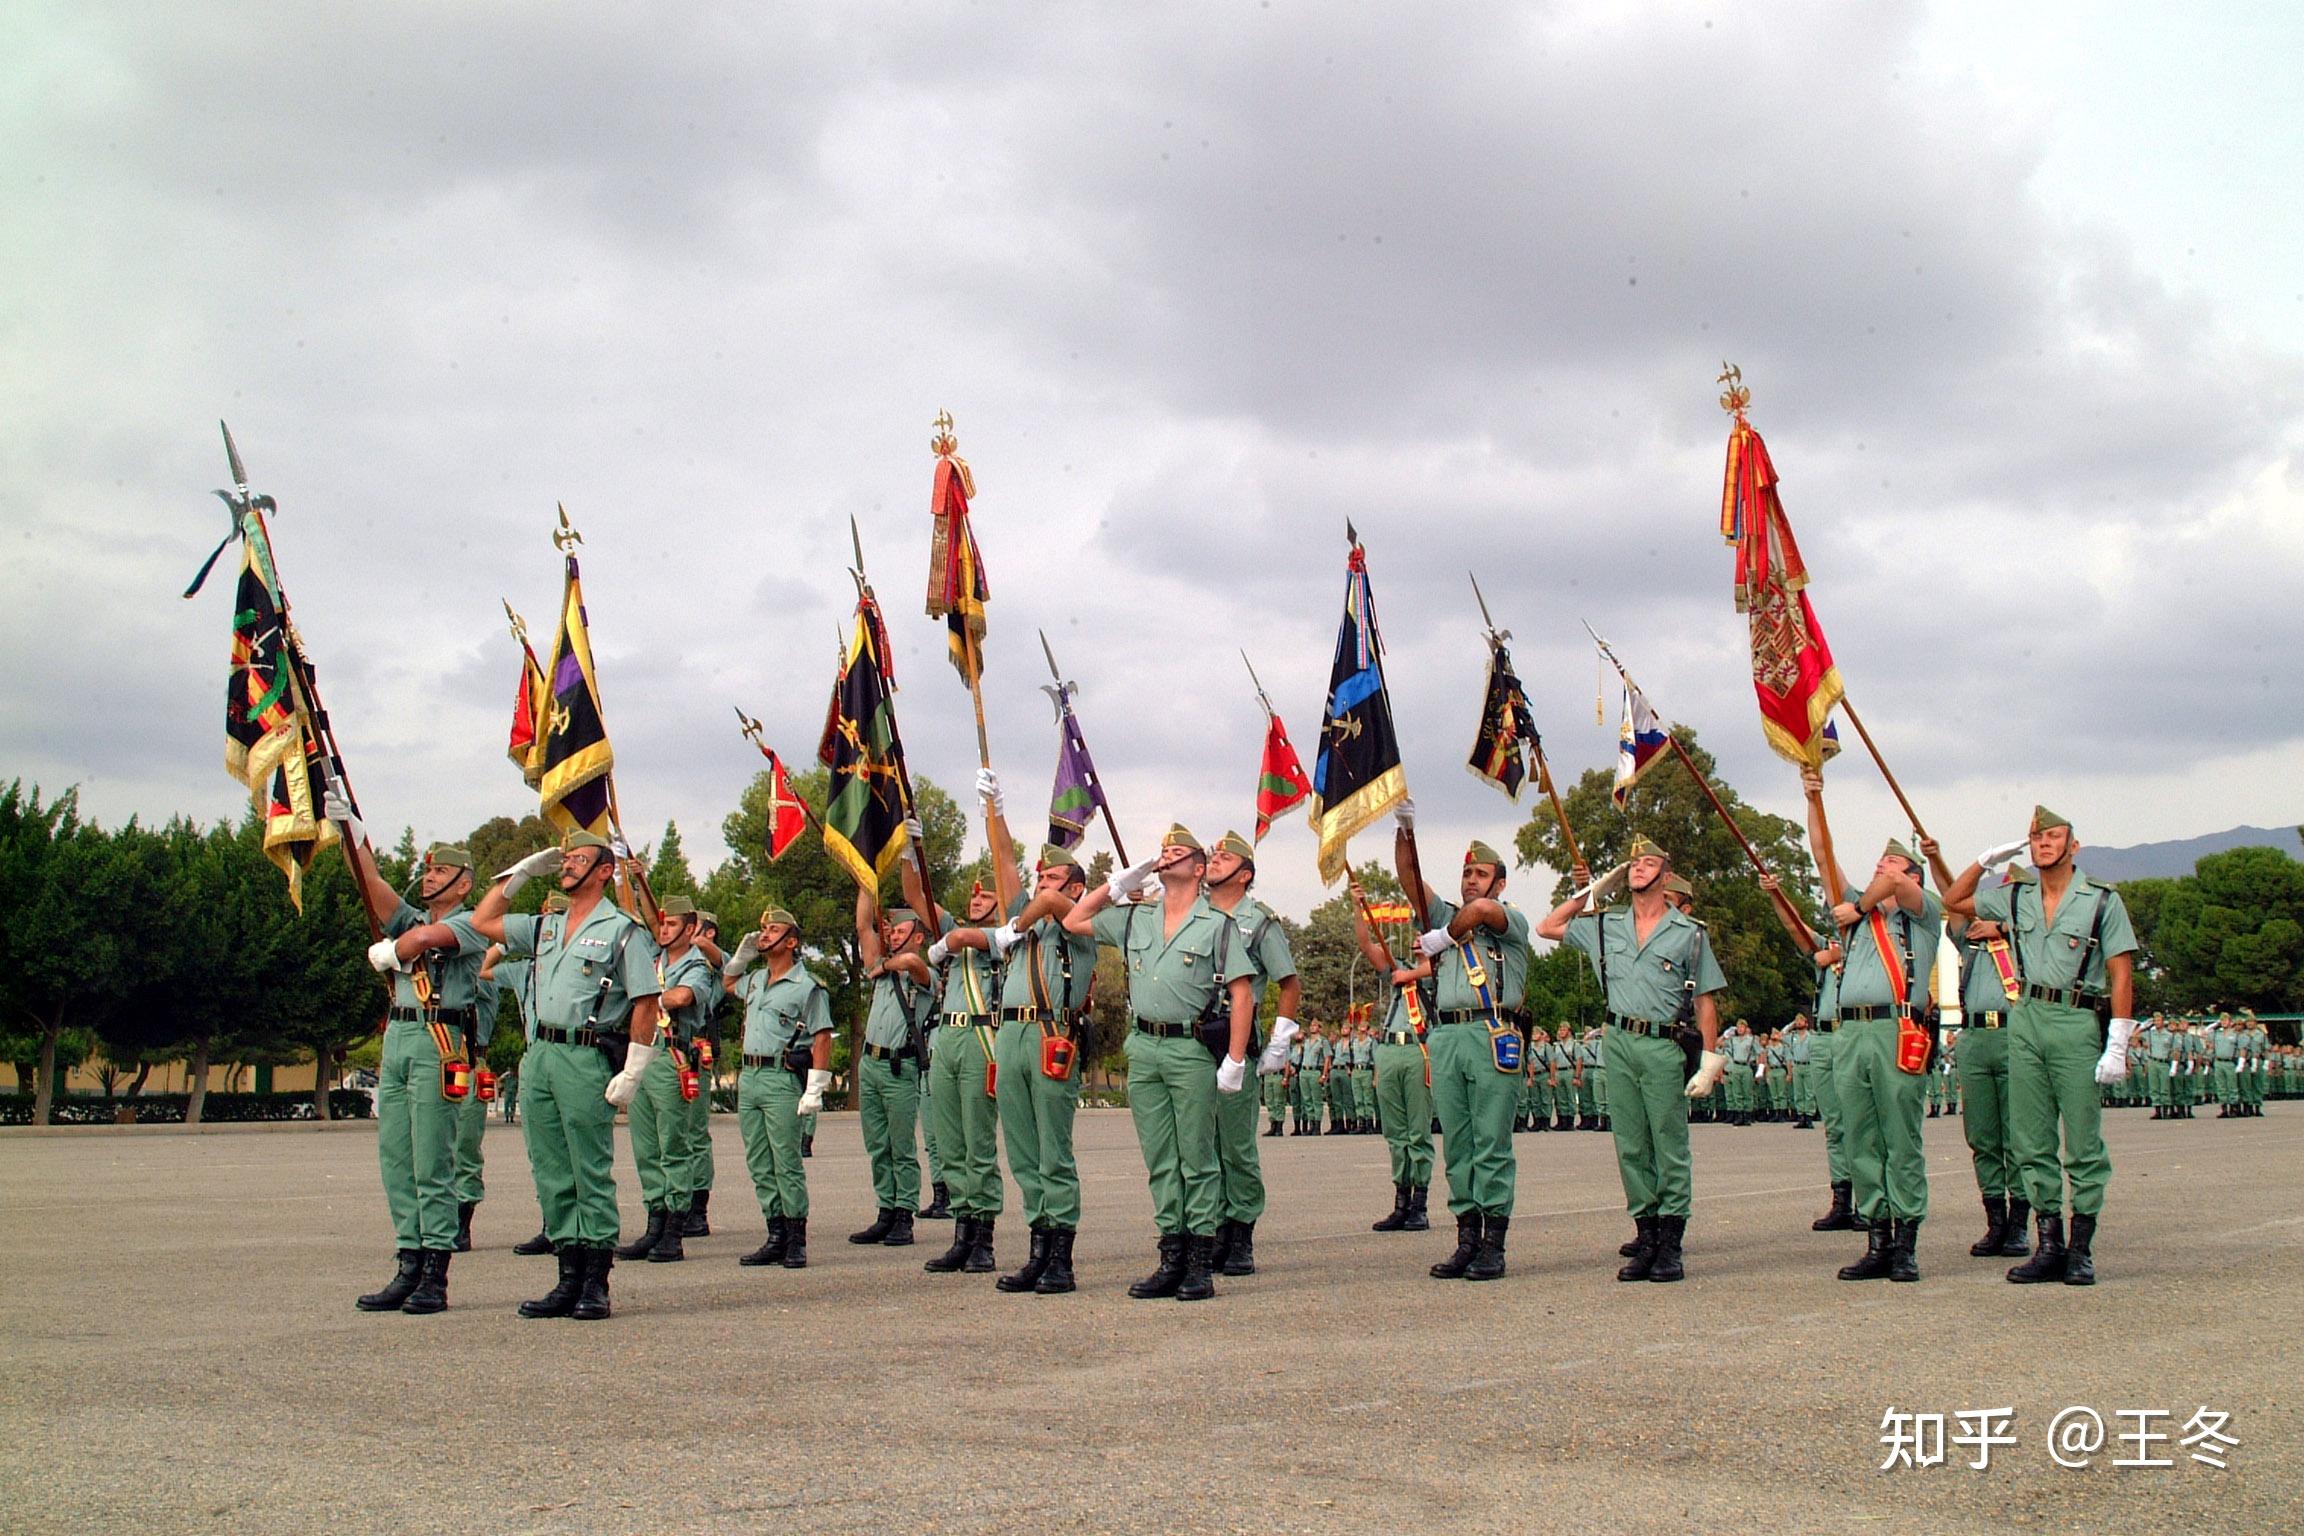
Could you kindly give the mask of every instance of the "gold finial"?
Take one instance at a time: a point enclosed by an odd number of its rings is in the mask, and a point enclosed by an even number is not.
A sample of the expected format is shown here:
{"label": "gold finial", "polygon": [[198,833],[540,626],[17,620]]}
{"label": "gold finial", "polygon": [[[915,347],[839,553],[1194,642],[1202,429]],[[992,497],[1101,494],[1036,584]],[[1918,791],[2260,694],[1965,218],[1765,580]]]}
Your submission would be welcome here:
{"label": "gold finial", "polygon": [[1740,367],[1727,363],[1724,359],[1722,372],[1715,381],[1729,386],[1719,397],[1721,408],[1741,420],[1750,401],[1751,391],[1743,385]]}
{"label": "gold finial", "polygon": [[942,409],[932,423],[937,435],[931,440],[932,451],[940,457],[949,456],[957,452],[957,440],[953,433],[954,421],[948,411]]}
{"label": "gold finial", "polygon": [[735,711],[740,722],[740,732],[757,747],[762,747],[762,724],[757,718],[747,716],[740,706],[736,706]]}
{"label": "gold finial", "polygon": [[508,600],[503,600],[503,604],[513,638],[526,645],[528,638],[527,628],[524,619],[511,608]]}
{"label": "gold finial", "polygon": [[564,505],[556,503],[558,509],[559,525],[552,535],[554,544],[564,553],[572,553],[574,546],[583,543],[581,534],[573,528]]}

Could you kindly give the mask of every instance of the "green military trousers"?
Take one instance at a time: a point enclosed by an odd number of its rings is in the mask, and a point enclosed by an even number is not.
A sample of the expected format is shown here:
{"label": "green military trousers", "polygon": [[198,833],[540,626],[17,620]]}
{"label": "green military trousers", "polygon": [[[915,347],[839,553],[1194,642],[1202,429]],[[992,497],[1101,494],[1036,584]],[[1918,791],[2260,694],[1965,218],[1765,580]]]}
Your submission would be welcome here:
{"label": "green military trousers", "polygon": [[[1239,1093],[1216,1095],[1217,1152],[1221,1198],[1220,1220],[1252,1224],[1262,1216],[1267,1202],[1259,1151],[1259,1107],[1256,1096],[1244,1087]],[[1247,1054],[1251,1072],[1260,1047],[1252,1040]]]}
{"label": "green military trousers", "polygon": [[[1076,1056],[1065,1079],[1050,1078],[1042,1069],[1043,1025],[1032,1020],[1007,1020],[999,1028],[995,1046],[998,1085],[997,1110],[1010,1170],[1016,1181],[1027,1222],[1034,1230],[1078,1230],[1081,1212],[1080,1183],[1074,1151],[1074,1130],[1085,1064]],[[1253,1096],[1244,1093],[1236,1097],[1248,1101],[1253,1134]]]}
{"label": "green military trousers", "polygon": [[489,1105],[479,1099],[475,1090],[456,1110],[455,1164],[454,1183],[456,1199],[461,1203],[479,1204],[485,1198],[483,1143]]}
{"label": "green military trousers", "polygon": [[986,1042],[990,1027],[937,1025],[932,1042],[931,1100],[952,1208],[956,1215],[975,1218],[997,1217],[1005,1202],[998,1161],[998,1107],[986,1090]]}
{"label": "green military trousers", "polygon": [[2264,1101],[2267,1076],[2263,1069],[2263,1063],[2260,1057],[2254,1064],[2253,1069],[2241,1076],[2237,1085],[2241,1104],[2251,1107],[2260,1106]]}
{"label": "green military trousers", "polygon": [[1378,1109],[1375,1088],[1375,1073],[1373,1065],[1364,1068],[1356,1067],[1352,1074],[1354,1096],[1357,1115],[1364,1120],[1375,1118]]}
{"label": "green military trousers", "polygon": [[1163,1235],[1214,1236],[1222,1219],[1223,1193],[1217,1158],[1217,1115],[1214,1059],[1194,1035],[1159,1039],[1132,1028],[1125,1040],[1130,1111],[1146,1167],[1157,1227]]}
{"label": "green military trousers", "polygon": [[746,1066],[739,1075],[738,1114],[746,1161],[764,1218],[805,1218],[810,1210],[802,1152],[803,1126],[797,1110],[803,1089],[800,1079],[780,1066]]}
{"label": "green military trousers", "polygon": [[2014,1193],[2021,1197],[2011,1143],[2007,1028],[1971,1025],[1961,1031],[1955,1065],[1963,1100],[1963,1130],[1971,1155],[1979,1193],[1989,1200]]}
{"label": "green military trousers", "polygon": [[662,1049],[642,1072],[638,1091],[627,1110],[627,1120],[644,1206],[647,1210],[687,1211],[692,1193],[691,1146],[686,1105],[679,1092],[679,1076],[670,1051]]}
{"label": "green military trousers", "polygon": [[[2111,1173],[2111,1162],[2101,1134],[2102,1111],[2093,1075],[2102,1048],[2096,1016],[2087,1010],[2026,998],[2016,1003],[2009,1028],[2008,1067],[2012,1149],[2026,1195],[2036,1212],[2055,1216],[2064,1210],[2064,1177],[2070,1177],[2072,1212],[2091,1216],[2100,1214]],[[2059,1160],[2059,1122],[2062,1130],[2062,1156]]]}
{"label": "green military trousers", "polygon": [[415,1020],[392,1020],[387,1029],[381,1054],[376,1104],[380,1174],[399,1249],[451,1250],[457,1233],[456,1150],[461,1105],[444,1098],[441,1089],[440,1054],[428,1026]]}
{"label": "green military trousers", "polygon": [[1265,1113],[1272,1122],[1277,1123],[1285,1119],[1288,1111],[1288,1097],[1286,1076],[1284,1070],[1259,1074],[1259,1087]]}
{"label": "green military trousers", "polygon": [[697,1069],[701,1079],[700,1091],[696,1099],[684,1102],[683,1117],[689,1158],[691,1193],[704,1193],[712,1189],[714,1173],[711,1133],[711,1118],[716,1080],[714,1073],[699,1064]]}
{"label": "green military trousers", "polygon": [[1383,1042],[1376,1047],[1375,1094],[1378,1116],[1388,1146],[1393,1184],[1427,1189],[1431,1181],[1433,1162],[1430,1129],[1433,1111],[1432,1087],[1426,1082],[1426,1060],[1423,1050],[1413,1045]]}
{"label": "green military trousers", "polygon": [[2147,1082],[2149,1101],[2155,1108],[2165,1109],[2173,1105],[2171,1062],[2163,1059],[2153,1058],[2147,1060]]}
{"label": "green military trousers", "polygon": [[920,1069],[915,1059],[909,1053],[890,1058],[866,1056],[858,1063],[859,1105],[863,1141],[868,1157],[877,1210],[917,1210],[921,1188],[916,1122],[920,1105]]}
{"label": "green military trousers", "polygon": [[1818,1109],[1815,1087],[1816,1068],[1813,1041],[1810,1047],[1811,1054],[1809,1062],[1793,1064],[1787,1068],[1792,1108],[1796,1114],[1813,1119]]}
{"label": "green military trousers", "polygon": [[1748,1113],[1754,1106],[1754,1075],[1752,1066],[1731,1061],[1727,1066],[1724,1081],[1727,1110],[1732,1113]]}
{"label": "green military trousers", "polygon": [[1331,1065],[1326,1086],[1330,1125],[1334,1128],[1342,1128],[1355,1116],[1353,1088],[1349,1068]]}
{"label": "green military trousers", "polygon": [[[941,1155],[936,1129],[936,1116],[934,1110],[933,1073],[923,1074],[919,1087],[920,1099],[918,1117],[924,1156],[930,1183],[948,1185],[947,1169]],[[931,1063],[933,1056],[933,1040],[931,1036],[930,1045]]]}
{"label": "green military trousers", "polygon": [[557,1244],[596,1247],[612,1246],[620,1235],[613,1167],[613,1136],[616,1111],[603,1095],[612,1074],[605,1054],[599,1048],[537,1040],[529,1045],[521,1063],[528,1148],[546,1235]]}
{"label": "green military trousers", "polygon": [[1927,1215],[1928,1193],[1923,1135],[1929,1073],[1906,1073],[1897,1067],[1897,1019],[1842,1021],[1834,1068],[1841,1099],[1844,1141],[1857,1213],[1870,1220],[1920,1220]]}
{"label": "green military trousers", "polygon": [[1681,1046],[1669,1039],[1633,1034],[1609,1023],[1604,1038],[1612,1081],[1611,1127],[1629,1213],[1636,1218],[1651,1216],[1688,1216],[1692,1205],[1692,1170],[1685,1089],[1688,1074]]}
{"label": "green military trousers", "polygon": [[1513,1213],[1516,1189],[1516,1161],[1511,1126],[1517,1099],[1518,1074],[1497,1071],[1487,1028],[1475,1021],[1434,1025],[1427,1038],[1431,1062],[1431,1098],[1441,1125],[1451,1213],[1460,1217],[1472,1213],[1508,1217]]}
{"label": "green military trousers", "polygon": [[1839,1092],[1838,1065],[1842,1055],[1839,1032],[1836,1028],[1814,1030],[1810,1045],[1811,1060],[1809,1070],[1817,1115],[1823,1129],[1829,1181],[1834,1184],[1852,1183],[1845,1142],[1843,1101]]}
{"label": "green military trousers", "polygon": [[2238,1082],[2235,1059],[2217,1059],[2212,1062],[2211,1082],[2213,1096],[2216,1102],[2225,1107],[2234,1106],[2238,1101]]}

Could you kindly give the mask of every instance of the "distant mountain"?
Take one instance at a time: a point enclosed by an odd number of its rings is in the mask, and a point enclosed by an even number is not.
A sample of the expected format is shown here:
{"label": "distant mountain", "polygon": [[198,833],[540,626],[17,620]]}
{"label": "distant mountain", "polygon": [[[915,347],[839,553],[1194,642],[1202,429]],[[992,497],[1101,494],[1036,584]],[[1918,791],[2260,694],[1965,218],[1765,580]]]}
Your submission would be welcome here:
{"label": "distant mountain", "polygon": [[2154,877],[2180,877],[2192,874],[2199,857],[2239,847],[2268,845],[2304,862],[2304,840],[2300,840],[2296,824],[2277,828],[2243,826],[2187,839],[2143,844],[2122,848],[2082,846],[2078,863],[2092,878],[2112,882]]}

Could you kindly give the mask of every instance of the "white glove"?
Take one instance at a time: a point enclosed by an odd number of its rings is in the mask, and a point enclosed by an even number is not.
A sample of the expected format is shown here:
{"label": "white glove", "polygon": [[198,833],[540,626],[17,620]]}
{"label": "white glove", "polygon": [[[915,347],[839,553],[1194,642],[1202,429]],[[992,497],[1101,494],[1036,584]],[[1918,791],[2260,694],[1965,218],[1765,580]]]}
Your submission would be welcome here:
{"label": "white glove", "polygon": [[733,951],[729,953],[723,965],[723,976],[732,979],[740,975],[759,955],[760,939],[758,932],[754,930],[746,933]]}
{"label": "white glove", "polygon": [[975,784],[978,799],[988,803],[994,814],[1004,815],[1004,804],[998,778],[995,772],[989,768],[979,767]]}
{"label": "white glove", "polygon": [[1768,1064],[1763,1061],[1757,1064],[1755,1071],[1755,1081],[1764,1081],[1768,1071]]}
{"label": "white glove", "polygon": [[2137,1027],[2135,1020],[2127,1018],[2113,1018],[2109,1024],[2107,1045],[2095,1069],[2094,1076],[2098,1084],[2109,1085],[2120,1083],[2126,1076],[2126,1048]]}
{"label": "white glove", "polygon": [[1685,1086],[1684,1097],[1699,1098],[1706,1096],[1720,1083],[1727,1060],[1723,1053],[1708,1050],[1701,1054],[1699,1068]]}
{"label": "white glove", "polygon": [[1228,1056],[1220,1063],[1216,1076],[1216,1085],[1219,1092],[1227,1094],[1238,1094],[1244,1087],[1246,1063],[1244,1057]]}
{"label": "white glove", "polygon": [[903,858],[918,868],[925,868],[922,862],[925,846],[925,828],[917,816],[905,819],[906,842],[902,852]]}
{"label": "white glove", "polygon": [[1988,849],[1977,856],[1976,863],[1984,869],[1989,870],[2006,863],[2027,851],[2029,844],[2028,839],[2020,839]]}
{"label": "white glove", "polygon": [[397,954],[395,938],[383,938],[371,945],[366,952],[368,961],[376,971],[387,974],[403,971],[406,967]]}
{"label": "white glove", "polygon": [[626,1064],[608,1083],[604,1090],[604,1099],[617,1108],[625,1108],[635,1099],[639,1091],[641,1074],[659,1053],[659,1047],[652,1043],[647,1044],[633,1043],[628,1047]]}
{"label": "white glove", "polygon": [[831,1082],[831,1073],[827,1070],[811,1068],[807,1076],[805,1090],[798,1103],[796,1113],[803,1117],[821,1110],[825,1093]]}
{"label": "white glove", "polygon": [[1158,861],[1156,857],[1131,866],[1112,875],[1107,883],[1108,898],[1115,903],[1126,901],[1152,873]]}
{"label": "white glove", "polygon": [[1010,950],[1024,941],[1025,935],[1013,920],[991,931],[988,935],[995,958],[1004,958]]}
{"label": "white glove", "polygon": [[1299,1027],[1294,1019],[1280,1015],[1275,1021],[1274,1029],[1267,1046],[1259,1060],[1259,1069],[1264,1072],[1278,1071],[1285,1065],[1288,1046],[1299,1034]]}
{"label": "white glove", "polygon": [[1456,942],[1450,935],[1446,927],[1442,925],[1422,934],[1418,938],[1418,948],[1426,957],[1437,957],[1455,947]]}
{"label": "white glove", "polygon": [[1629,863],[1621,863],[1595,879],[1585,893],[1589,905],[1596,906],[1610,899],[1625,889],[1628,884]]}
{"label": "white glove", "polygon": [[1139,883],[1134,894],[1135,899],[1140,901],[1160,898],[1165,893],[1161,875],[1155,872],[1146,874]]}
{"label": "white glove", "polygon": [[505,894],[508,901],[530,879],[538,875],[557,871],[564,860],[560,848],[550,847],[527,856],[498,874],[496,878],[505,882]]}
{"label": "white glove", "polygon": [[951,950],[945,939],[939,938],[929,945],[925,955],[931,965],[940,965],[950,958]]}
{"label": "white glove", "polygon": [[1412,798],[1404,796],[1395,804],[1395,821],[1400,830],[1413,832],[1415,824],[1415,805]]}
{"label": "white glove", "polygon": [[364,842],[367,837],[364,827],[355,813],[347,797],[336,787],[330,785],[323,793],[322,818],[342,825],[351,835],[352,842]]}

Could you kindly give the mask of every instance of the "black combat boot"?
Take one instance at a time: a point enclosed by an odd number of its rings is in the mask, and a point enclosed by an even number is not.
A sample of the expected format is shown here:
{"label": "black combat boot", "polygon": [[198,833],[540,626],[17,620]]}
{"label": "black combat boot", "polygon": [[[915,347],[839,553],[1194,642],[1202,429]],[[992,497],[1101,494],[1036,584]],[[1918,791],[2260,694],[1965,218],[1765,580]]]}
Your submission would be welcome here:
{"label": "black combat boot", "polygon": [[569,1315],[576,1320],[604,1320],[612,1316],[608,1277],[615,1258],[614,1250],[605,1245],[582,1250],[584,1261],[578,1294]]}
{"label": "black combat boot", "polygon": [[453,1250],[427,1250],[422,1253],[418,1284],[402,1304],[401,1310],[406,1313],[422,1315],[445,1311],[448,1305],[447,1273]]}
{"label": "black combat boot", "polygon": [[875,1220],[865,1228],[850,1234],[847,1239],[851,1244],[862,1245],[880,1244],[884,1242],[898,1213],[892,1209],[883,1207],[877,1209]]}
{"label": "black combat boot", "polygon": [[739,1265],[746,1267],[763,1267],[781,1264],[788,1240],[788,1222],[785,1217],[768,1217],[766,1239],[760,1247],[739,1259]]}
{"label": "black combat boot", "polygon": [[1411,1187],[1403,1183],[1395,1185],[1395,1200],[1390,1214],[1372,1223],[1371,1230],[1384,1232],[1405,1230],[1410,1207]]}
{"label": "black combat boot", "polygon": [[1188,1235],[1185,1240],[1184,1271],[1174,1293],[1178,1301],[1194,1301],[1212,1298],[1216,1294],[1212,1271],[1216,1242],[1214,1235]]}
{"label": "black combat boot", "polygon": [[1549,1116],[1540,1114],[1529,1117],[1529,1131],[1539,1133],[1551,1130],[1551,1121]]}
{"label": "black combat boot", "polygon": [[422,1250],[410,1248],[397,1250],[397,1266],[395,1274],[379,1291],[357,1297],[355,1306],[360,1310],[374,1312],[399,1310],[420,1282],[422,1266]]}
{"label": "black combat boot", "polygon": [[1478,1210],[1461,1214],[1457,1218],[1457,1246],[1448,1257],[1430,1267],[1429,1273],[1433,1278],[1450,1279],[1461,1278],[1477,1253],[1482,1225],[1482,1215]]}
{"label": "black combat boot", "polygon": [[458,1230],[452,1246],[452,1252],[469,1252],[472,1246],[471,1231],[473,1217],[477,1207],[477,1202],[459,1202],[458,1213]]}
{"label": "black combat boot", "polygon": [[2025,1257],[2031,1252],[2027,1237],[2031,1214],[2030,1205],[2020,1196],[2012,1194],[2008,1197],[2008,1222],[1999,1251],[2000,1256]]}
{"label": "black combat boot", "polygon": [[1076,1288],[1073,1261],[1074,1229],[1052,1228],[1047,1231],[1048,1245],[1045,1266],[1034,1288],[1041,1295],[1068,1293]]}
{"label": "black combat boot", "polygon": [[2067,1260],[2064,1225],[2061,1214],[2038,1213],[2035,1218],[2037,1239],[2035,1251],[2025,1263],[2010,1268],[2005,1276],[2011,1283],[2028,1284],[2062,1280],[2065,1276]]}
{"label": "black combat boot", "polygon": [[1567,1131],[1573,1129],[1570,1113],[1560,1112],[1555,1118],[1553,1129],[1559,1131]]}
{"label": "black combat boot", "polygon": [[1940,1113],[1940,1106],[1931,1102],[1927,1111],[1926,1118],[1938,1118]]}
{"label": "black combat boot", "polygon": [[557,1250],[558,1276],[555,1286],[543,1297],[522,1302],[517,1309],[520,1317],[532,1319],[567,1317],[571,1314],[583,1282],[585,1265],[589,1251],[572,1243]]}
{"label": "black combat boot", "polygon": [[1921,1223],[1920,1219],[1896,1219],[1891,1226],[1889,1280],[1896,1282],[1915,1282],[1921,1277],[1916,1262],[1916,1242]]}
{"label": "black combat boot", "polygon": [[943,1220],[952,1218],[948,1189],[945,1181],[937,1180],[932,1185],[933,1200],[930,1206],[917,1214],[920,1220]]}
{"label": "black combat boot", "polygon": [[814,1135],[803,1136],[802,1145],[802,1158],[808,1159],[813,1157],[813,1151]]}
{"label": "black combat boot", "polygon": [[1827,1213],[1814,1220],[1811,1225],[1813,1231],[1830,1231],[1855,1230],[1856,1224],[1851,1206],[1853,1185],[1848,1180],[1831,1184],[1831,1203]]}
{"label": "black combat boot", "polygon": [[539,1256],[554,1252],[554,1244],[547,1234],[540,1230],[535,1236],[514,1246],[511,1252],[520,1256]]}
{"label": "black combat boot", "polygon": [[1658,1216],[1658,1239],[1655,1257],[1648,1276],[1650,1281],[1658,1283],[1678,1282],[1684,1278],[1683,1255],[1683,1241],[1688,1218],[1681,1216]]}
{"label": "black combat boot", "polygon": [[932,1273],[947,1273],[958,1272],[966,1265],[973,1243],[973,1235],[976,1218],[963,1214],[956,1217],[953,1240],[947,1251],[923,1263],[924,1271]]}
{"label": "black combat boot", "polygon": [[663,1232],[647,1257],[648,1262],[660,1263],[681,1262],[685,1258],[683,1234],[688,1214],[685,1207],[677,1208],[666,1206]]}
{"label": "black combat boot", "polygon": [[915,1242],[914,1217],[910,1211],[899,1209],[890,1212],[891,1222],[887,1233],[881,1240],[882,1246],[909,1246]]}
{"label": "black combat boot", "polygon": [[1802,1112],[1797,1115],[1794,1124],[1794,1128],[1803,1130],[1814,1128],[1814,1120],[1809,1114]]}
{"label": "black combat boot", "polygon": [[1985,1196],[1981,1199],[1988,1219],[1988,1227],[1984,1236],[1971,1246],[1970,1253],[1976,1257],[1999,1256],[2008,1231],[2008,1202],[2005,1196]]}
{"label": "black combat boot", "polygon": [[1868,1246],[1863,1258],[1838,1270],[1838,1278],[1845,1281],[1861,1281],[1885,1278],[1890,1272],[1891,1231],[1889,1222],[1882,1220],[1873,1223],[1868,1232]]}
{"label": "black combat boot", "polygon": [[1647,1280],[1652,1272],[1660,1239],[1661,1218],[1654,1216],[1635,1217],[1637,1234],[1632,1243],[1620,1247],[1619,1252],[1629,1261],[1617,1271],[1617,1280],[1626,1282]]}
{"label": "black combat boot", "polygon": [[808,1266],[807,1236],[807,1217],[787,1218],[787,1231],[785,1248],[780,1266],[789,1269],[801,1269]]}
{"label": "black combat boot", "polygon": [[985,1216],[975,1219],[970,1245],[963,1267],[967,1273],[991,1273],[997,1268],[994,1246],[995,1217]]}
{"label": "black combat boot", "polygon": [[1018,1271],[998,1278],[995,1283],[996,1289],[1006,1294],[1035,1290],[1039,1280],[1046,1270],[1051,1248],[1051,1236],[1048,1230],[1035,1223],[1031,1228],[1030,1247],[1027,1261]]}
{"label": "black combat boot", "polygon": [[646,1258],[662,1238],[666,1223],[666,1211],[657,1207],[649,1207],[646,1227],[643,1233],[633,1241],[615,1249],[615,1256],[629,1260]]}
{"label": "black combat boot", "polygon": [[1483,1218],[1481,1234],[1472,1261],[1465,1269],[1464,1278],[1470,1281],[1485,1281],[1500,1278],[1506,1273],[1505,1247],[1510,1217],[1486,1213]]}
{"label": "black combat boot", "polygon": [[1128,1294],[1134,1299],[1153,1299],[1173,1296],[1184,1278],[1186,1238],[1182,1235],[1162,1233],[1159,1238],[1158,1248],[1159,1262],[1155,1272],[1130,1285]]}
{"label": "black combat boot", "polygon": [[1428,1208],[1428,1186],[1413,1186],[1411,1190],[1408,1217],[1403,1229],[1407,1231],[1424,1231],[1429,1229]]}
{"label": "black combat boot", "polygon": [[2095,1215],[2074,1213],[2071,1219],[2069,1239],[2066,1252],[2063,1280],[2066,1285],[2087,1286],[2096,1283],[2092,1255],[2092,1242],[2098,1219]]}
{"label": "black combat boot", "polygon": [[693,1194],[690,1208],[683,1225],[682,1236],[689,1238],[705,1237],[711,1235],[707,1212],[710,1189],[701,1189]]}
{"label": "black combat boot", "polygon": [[1230,1229],[1228,1242],[1223,1249],[1218,1265],[1218,1272],[1227,1276],[1239,1277],[1256,1273],[1254,1250],[1254,1222],[1233,1222],[1228,1224]]}
{"label": "black combat boot", "polygon": [[1263,1134],[1266,1139],[1282,1136],[1282,1122],[1276,1118],[1269,1120],[1269,1129]]}

